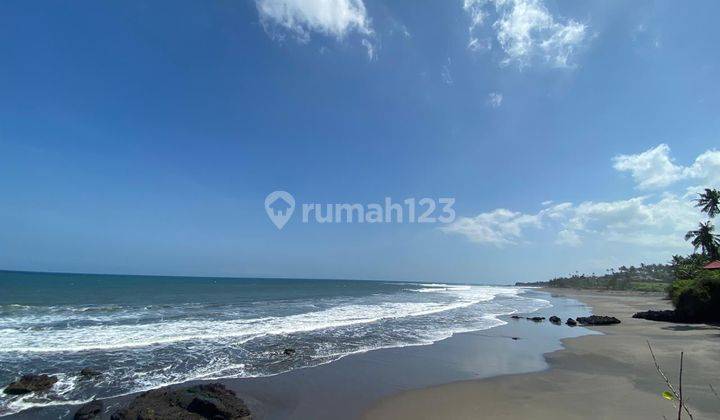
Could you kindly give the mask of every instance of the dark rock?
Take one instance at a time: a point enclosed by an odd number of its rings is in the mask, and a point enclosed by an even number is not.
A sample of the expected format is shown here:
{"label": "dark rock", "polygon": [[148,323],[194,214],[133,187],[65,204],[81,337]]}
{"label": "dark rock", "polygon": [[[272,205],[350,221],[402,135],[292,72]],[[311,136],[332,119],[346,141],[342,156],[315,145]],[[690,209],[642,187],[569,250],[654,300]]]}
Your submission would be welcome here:
{"label": "dark rock", "polygon": [[511,319],[521,319],[522,317],[518,315],[513,315],[512,314]]}
{"label": "dark rock", "polygon": [[577,325],[577,321],[571,318],[568,318],[566,322],[567,325],[570,326],[575,326]]}
{"label": "dark rock", "polygon": [[251,414],[245,403],[230,390],[218,383],[214,383],[181,388],[162,388],[146,392],[137,397],[125,408],[118,411],[111,416],[111,420],[134,420],[138,419],[153,420],[198,420],[202,419],[219,420],[251,420]]}
{"label": "dark rock", "polygon": [[588,317],[579,317],[575,319],[582,325],[606,325],[617,324],[621,322],[620,320],[616,318],[611,316],[606,316],[592,315]]}
{"label": "dark rock", "polygon": [[81,406],[77,411],[74,416],[74,420],[88,420],[93,419],[99,416],[103,410],[104,407],[102,402],[98,400],[94,400]]}
{"label": "dark rock", "polygon": [[544,318],[546,317],[542,317],[536,316],[534,317],[529,317],[526,319],[536,322],[541,322],[546,319]]}
{"label": "dark rock", "polygon": [[659,310],[661,311],[647,310],[649,311],[635,313],[632,317],[634,318],[665,322],[678,322],[680,321],[676,311],[672,310]]}
{"label": "dark rock", "polygon": [[555,316],[551,316],[549,319],[550,322],[556,324],[561,324],[562,320],[559,317]]}
{"label": "dark rock", "polygon": [[44,391],[49,389],[58,381],[57,377],[44,374],[39,375],[24,375],[18,380],[8,385],[4,390],[4,394],[19,395],[33,392]]}
{"label": "dark rock", "polygon": [[285,348],[283,352],[284,355],[291,356],[295,354],[296,352],[296,350],[292,348]]}
{"label": "dark rock", "polygon": [[511,337],[512,340],[519,340],[519,337]]}
{"label": "dark rock", "polygon": [[99,371],[92,368],[84,368],[80,371],[80,375],[81,379],[93,379],[98,377],[102,375],[103,374]]}

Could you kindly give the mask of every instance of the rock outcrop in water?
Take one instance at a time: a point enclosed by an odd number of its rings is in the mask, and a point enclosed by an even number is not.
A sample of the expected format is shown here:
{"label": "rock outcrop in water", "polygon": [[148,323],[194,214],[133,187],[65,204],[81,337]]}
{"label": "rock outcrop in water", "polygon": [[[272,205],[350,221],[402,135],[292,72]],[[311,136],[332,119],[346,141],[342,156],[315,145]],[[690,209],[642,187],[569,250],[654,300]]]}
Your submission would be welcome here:
{"label": "rock outcrop in water", "polygon": [[99,371],[92,368],[83,368],[80,372],[80,378],[83,379],[94,379],[102,375],[103,374]]}
{"label": "rock outcrop in water", "polygon": [[295,354],[296,352],[296,350],[292,348],[285,348],[283,352],[283,354],[287,356],[291,356]]}
{"label": "rock outcrop in water", "polygon": [[90,420],[99,417],[102,412],[104,407],[102,402],[98,400],[94,400],[90,402],[81,406],[77,411],[74,416],[74,420]]}
{"label": "rock outcrop in water", "polygon": [[58,380],[56,376],[50,376],[45,374],[35,375],[23,375],[20,379],[8,385],[4,390],[4,394],[17,395],[27,394],[29,393],[43,391],[50,389]]}
{"label": "rock outcrop in water", "polygon": [[570,326],[572,327],[577,326],[577,321],[571,318],[568,318],[566,321],[566,325]]}
{"label": "rock outcrop in water", "polygon": [[611,316],[606,316],[592,315],[588,317],[578,317],[576,321],[583,325],[594,325],[598,326],[605,325],[617,324],[621,322],[620,320],[616,318]]}
{"label": "rock outcrop in water", "polygon": [[545,318],[545,317],[536,316],[534,317],[529,317],[526,319],[536,322],[541,322],[546,319]]}
{"label": "rock outcrop in water", "polygon": [[562,320],[559,317],[555,316],[551,316],[549,319],[550,322],[554,324],[561,324]]}
{"label": "rock outcrop in water", "polygon": [[251,413],[243,400],[236,396],[234,392],[217,383],[180,388],[162,388],[146,392],[138,396],[125,408],[112,415],[111,420],[133,420],[137,419],[160,420],[199,420],[203,419],[218,420],[251,420]]}

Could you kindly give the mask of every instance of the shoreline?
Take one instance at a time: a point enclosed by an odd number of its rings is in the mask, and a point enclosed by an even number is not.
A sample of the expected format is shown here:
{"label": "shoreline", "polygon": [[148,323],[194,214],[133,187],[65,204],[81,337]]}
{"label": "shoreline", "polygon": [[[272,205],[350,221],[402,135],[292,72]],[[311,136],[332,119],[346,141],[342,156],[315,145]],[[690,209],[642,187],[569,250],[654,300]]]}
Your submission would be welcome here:
{"label": "shoreline", "polygon": [[[177,387],[213,382],[219,382],[236,392],[248,405],[256,419],[310,418],[315,419],[360,418],[363,412],[384,398],[403,391],[465,380],[544,370],[548,365],[542,354],[559,349],[563,338],[595,333],[585,328],[552,325],[548,322],[514,321],[509,314],[498,317],[505,324],[482,330],[457,333],[450,337],[428,344],[375,349],[365,352],[348,355],[329,363],[297,369],[271,376],[190,381],[170,386]],[[550,300],[553,306],[533,312],[531,316],[549,316],[557,314],[563,317],[589,315],[589,309],[577,300],[561,297],[550,297],[546,292],[528,289],[525,293],[533,297]],[[9,419],[71,418],[78,406],[65,405],[45,408],[33,408],[5,417]],[[140,394],[132,393],[103,400],[105,407],[103,419]]]}
{"label": "shoreline", "polygon": [[617,316],[622,324],[589,328],[603,334],[561,339],[563,348],[544,354],[549,368],[538,372],[498,376],[490,378],[462,381],[398,393],[384,399],[364,412],[363,419],[473,419],[482,418],[505,419],[573,419],[580,418],[611,419],[622,418],[645,419],[674,418],[678,412],[671,402],[663,399],[664,383],[655,369],[646,341],[650,341],[662,370],[676,384],[680,352],[684,350],[683,391],[695,419],[717,419],[720,415],[720,401],[711,392],[708,385],[720,383],[720,327],[701,324],[681,324],[657,322],[631,318],[634,312],[651,309],[670,309],[670,304],[658,293],[616,292],[564,289],[542,289],[556,296],[562,296],[578,300],[589,306],[595,314]]}
{"label": "shoreline", "polygon": [[[720,326],[663,323],[630,318],[635,311],[669,308],[669,303],[656,293],[614,292],[562,289],[528,289],[527,293],[551,301],[554,306],[522,315],[549,317],[556,314],[563,320],[591,314],[617,316],[623,323],[604,327],[573,327],[551,324],[548,320],[538,323],[523,319],[515,320],[508,315],[498,317],[506,324],[483,330],[459,333],[431,344],[385,348],[347,355],[329,363],[297,369],[271,376],[188,381],[170,386],[174,388],[214,382],[222,383],[245,401],[257,420],[358,418],[367,419],[449,419],[504,418],[563,419],[588,418],[609,419],[624,418],[643,419],[672,418],[678,416],[672,403],[663,399],[664,383],[655,370],[645,339],[650,339],[661,367],[671,379],[676,378],[680,350],[685,351],[684,390],[696,419],[719,418],[720,401],[711,394],[708,384],[716,385],[720,374]],[[72,418],[78,405],[64,405],[53,407],[31,409],[4,417],[9,419]],[[141,393],[132,393],[103,400],[106,409],[100,418],[105,419]]]}

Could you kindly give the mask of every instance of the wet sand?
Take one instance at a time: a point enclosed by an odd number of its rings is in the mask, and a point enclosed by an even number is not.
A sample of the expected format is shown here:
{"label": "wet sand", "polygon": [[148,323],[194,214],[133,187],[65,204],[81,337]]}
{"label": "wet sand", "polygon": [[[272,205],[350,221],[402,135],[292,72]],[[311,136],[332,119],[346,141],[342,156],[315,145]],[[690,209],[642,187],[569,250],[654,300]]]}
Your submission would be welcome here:
{"label": "wet sand", "polygon": [[542,419],[648,419],[677,418],[677,411],[671,402],[663,399],[664,384],[654,366],[646,341],[650,341],[661,367],[672,380],[677,381],[680,351],[684,351],[683,392],[695,419],[720,419],[720,401],[710,390],[709,384],[713,384],[716,390],[720,389],[720,328],[716,326],[663,323],[630,318],[634,312],[650,309],[668,309],[671,305],[658,294],[621,293],[561,290],[551,289],[551,293],[577,299],[591,306],[594,314],[606,314],[618,317],[622,324],[592,328],[604,334],[563,339],[564,348],[544,355],[550,369],[539,372],[457,382],[398,393],[379,402],[364,413],[365,419]]}
{"label": "wet sand", "polygon": [[[464,380],[543,370],[548,367],[544,354],[562,348],[561,339],[594,333],[586,328],[559,327],[548,322],[536,323],[526,320],[516,321],[503,317],[509,324],[487,330],[457,334],[452,337],[430,345],[383,349],[348,356],[326,365],[297,370],[270,377],[228,380],[222,381],[249,402],[255,418],[264,420],[295,419],[330,420],[359,418],[366,409],[386,397],[407,390]],[[554,306],[531,314],[548,317],[555,313],[565,316],[587,315],[590,309],[576,300],[559,297],[552,300]]]}

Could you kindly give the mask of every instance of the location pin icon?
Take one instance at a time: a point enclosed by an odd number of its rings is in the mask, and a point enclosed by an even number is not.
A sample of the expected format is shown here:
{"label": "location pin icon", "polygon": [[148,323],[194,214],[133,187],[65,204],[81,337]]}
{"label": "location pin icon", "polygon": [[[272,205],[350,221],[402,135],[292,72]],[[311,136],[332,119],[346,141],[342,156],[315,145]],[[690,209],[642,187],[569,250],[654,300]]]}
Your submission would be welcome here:
{"label": "location pin icon", "polygon": [[295,201],[292,195],[285,191],[274,191],[267,196],[265,200],[265,209],[270,219],[280,231],[289,220],[293,213],[295,208]]}

